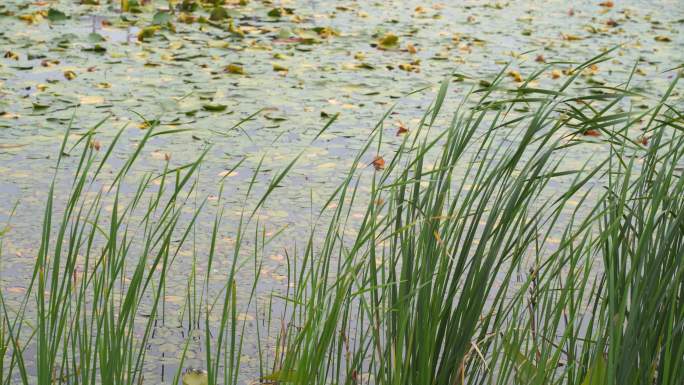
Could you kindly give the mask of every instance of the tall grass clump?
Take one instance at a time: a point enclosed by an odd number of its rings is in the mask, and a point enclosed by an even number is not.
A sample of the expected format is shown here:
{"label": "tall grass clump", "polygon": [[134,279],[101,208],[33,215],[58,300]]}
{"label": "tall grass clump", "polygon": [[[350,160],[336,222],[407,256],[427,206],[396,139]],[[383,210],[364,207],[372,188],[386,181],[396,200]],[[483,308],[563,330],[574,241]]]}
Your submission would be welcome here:
{"label": "tall grass clump", "polygon": [[[104,119],[69,147],[69,129],[63,140],[53,183],[48,191],[39,247],[26,295],[18,308],[8,306],[0,295],[2,314],[2,384],[142,384],[151,381],[145,379],[145,363],[155,329],[163,324],[167,282],[173,265],[183,247],[192,241],[198,218],[206,203],[206,199],[193,205],[198,171],[206,152],[201,153],[194,162],[170,169],[168,159],[163,171],[146,173],[133,186],[126,179],[147,142],[158,136],[172,134],[183,130],[160,131],[154,122],[148,122],[149,129],[138,142],[135,150],[116,172],[108,174],[101,173],[125,128],[121,129],[102,155],[93,139]],[[240,367],[234,361],[242,343],[234,332],[236,326],[234,293],[236,264],[228,271],[222,297],[207,298],[209,275],[197,278],[194,273],[197,262],[192,262],[185,295],[188,330],[198,329],[203,332],[207,351],[207,367],[213,383],[231,383],[234,372],[226,371],[220,382],[216,373],[219,363],[230,369]],[[67,155],[72,154],[82,148],[64,204],[58,213],[54,204],[56,180]],[[213,342],[212,330],[200,328],[199,321],[202,312],[221,318],[218,342]],[[221,216],[218,211],[214,225],[206,263],[211,271]],[[239,240],[245,229],[239,228],[235,254],[241,249]],[[176,384],[181,374],[180,366],[174,376]],[[188,216],[186,208],[194,209]]]}
{"label": "tall grass clump", "polygon": [[[384,126],[389,110],[353,161],[350,171],[322,207],[308,239],[287,247],[288,284],[270,295],[266,309],[255,313],[256,335],[249,335],[238,313],[252,308],[260,288],[261,255],[269,241],[259,226],[258,211],[283,183],[298,157],[273,177],[260,198],[255,196],[257,169],[248,186],[231,250],[219,250],[217,242],[225,226],[222,182],[204,255],[196,255],[181,279],[187,281],[181,325],[201,335],[208,385],[248,382],[268,384],[680,384],[684,374],[684,177],[684,124],[676,99],[678,76],[657,100],[632,85],[632,77],[617,87],[581,88],[575,83],[585,69],[608,59],[604,53],[574,68],[565,83],[555,89],[536,88],[533,82],[545,69],[539,71],[518,88],[507,88],[504,70],[485,86],[478,82],[448,116],[449,82],[445,80],[419,124],[397,143],[386,140]],[[9,306],[0,294],[0,349],[6,357],[0,366],[0,381],[5,384],[131,384],[160,383],[146,376],[145,366],[154,330],[163,321],[167,282],[180,279],[171,273],[184,245],[195,242],[198,222],[209,205],[197,196],[199,173],[206,151],[186,165],[144,175],[131,194],[127,176],[147,141],[182,130],[161,131],[152,124],[129,159],[112,176],[100,174],[123,130],[102,155],[91,143],[102,122],[72,144],[66,135],[59,154],[82,149],[64,206],[55,210],[54,185],[48,193],[39,250],[25,297],[18,308]],[[245,310],[237,297],[237,280],[245,266],[253,266]],[[244,375],[245,340],[252,345],[259,360],[257,378]],[[191,337],[187,338],[171,383],[178,385]],[[583,164],[572,162],[573,152],[589,149],[595,154]],[[651,100],[649,108],[632,110],[631,97]],[[219,290],[209,284],[220,278]]]}
{"label": "tall grass clump", "polygon": [[[332,198],[335,208],[320,245],[312,238],[303,251],[301,271],[291,277],[296,287],[288,297],[292,313],[274,374],[266,377],[285,383],[408,384],[627,384],[676,384],[682,377],[684,315],[682,308],[684,238],[681,113],[668,102],[679,78],[652,107],[641,111],[622,111],[622,102],[635,94],[628,81],[619,88],[592,89],[584,96],[569,91],[584,69],[607,58],[601,55],[575,68],[571,77],[557,91],[524,86],[508,90],[501,83],[504,71],[486,88],[475,90],[446,124],[435,126],[447,92],[446,82],[418,128],[419,134],[405,139],[385,168],[366,180],[353,172]],[[579,146],[605,146],[607,150],[584,165],[565,167],[569,153]],[[356,228],[350,213],[360,200],[365,204],[364,217]],[[363,159],[388,149],[369,144],[352,169]],[[371,183],[370,197],[359,198],[359,183]],[[647,147],[634,140],[636,132],[652,137]],[[587,132],[604,139],[590,145]],[[382,132],[379,124],[376,136],[380,144]]]}

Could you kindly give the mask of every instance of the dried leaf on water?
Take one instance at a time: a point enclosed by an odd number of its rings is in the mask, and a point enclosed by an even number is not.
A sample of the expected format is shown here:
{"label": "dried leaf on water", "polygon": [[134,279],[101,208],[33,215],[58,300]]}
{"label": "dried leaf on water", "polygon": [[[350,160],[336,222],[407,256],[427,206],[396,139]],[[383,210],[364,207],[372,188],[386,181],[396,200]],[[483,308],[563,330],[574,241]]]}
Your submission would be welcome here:
{"label": "dried leaf on water", "polygon": [[577,35],[561,33],[561,37],[563,40],[570,41],[576,41],[583,40],[583,37]]}
{"label": "dried leaf on water", "polygon": [[396,123],[398,127],[396,135],[399,136],[403,134],[405,134],[409,132],[409,129],[400,121],[399,121]]}
{"label": "dried leaf on water", "polygon": [[76,78],[77,76],[75,72],[70,70],[66,70],[68,71],[64,71],[63,76],[68,80],[72,80]]}
{"label": "dried leaf on water", "polygon": [[10,51],[6,51],[4,55],[4,58],[17,61],[19,60],[19,55],[14,52]]}
{"label": "dried leaf on water", "polygon": [[508,76],[509,76],[513,78],[515,82],[523,82],[524,80],[522,76],[519,71],[515,70],[512,70],[508,72]]}
{"label": "dried leaf on water", "polygon": [[371,164],[372,164],[376,171],[377,170],[383,170],[385,167],[385,161],[383,157],[378,155],[373,160]]}

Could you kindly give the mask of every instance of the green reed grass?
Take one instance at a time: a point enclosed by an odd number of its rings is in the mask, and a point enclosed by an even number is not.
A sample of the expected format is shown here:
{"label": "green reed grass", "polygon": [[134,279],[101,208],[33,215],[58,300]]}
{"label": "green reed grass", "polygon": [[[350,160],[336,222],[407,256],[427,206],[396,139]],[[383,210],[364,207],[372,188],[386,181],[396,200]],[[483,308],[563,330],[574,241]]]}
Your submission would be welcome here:
{"label": "green reed grass", "polygon": [[[271,240],[258,220],[258,211],[286,180],[299,155],[274,176],[260,197],[253,196],[261,162],[248,185],[223,286],[218,294],[209,285],[218,262],[217,239],[225,226],[222,182],[206,255],[193,253],[181,316],[184,327],[201,333],[209,384],[236,384],[245,381],[242,358],[246,339],[257,345],[260,376],[253,381],[267,384],[679,384],[684,375],[684,177],[683,113],[675,107],[678,76],[649,109],[635,111],[622,108],[629,96],[643,96],[628,81],[618,87],[577,88],[575,82],[585,68],[608,59],[608,52],[578,65],[559,89],[532,88],[531,83],[541,70],[519,88],[505,87],[505,69],[486,87],[476,85],[448,117],[445,110],[450,82],[445,81],[417,127],[397,146],[389,149],[383,140],[384,123],[390,111],[379,122],[345,178],[322,208],[307,241],[287,249],[288,284],[284,292],[272,294],[254,335],[247,335],[236,291],[238,276],[247,268],[253,273],[246,309],[256,309],[263,253]],[[122,198],[124,182],[147,141],[156,136],[175,134],[183,130],[160,131],[153,121],[135,151],[112,178],[100,174],[124,128],[102,155],[90,144],[102,121],[71,145],[66,134],[59,154],[82,149],[63,208],[54,208],[55,182],[48,192],[40,244],[27,293],[18,308],[9,306],[1,294],[0,350],[6,358],[0,364],[0,381],[5,384],[144,384],[147,350],[156,326],[164,322],[166,286],[181,249],[196,241],[198,217],[207,209],[206,200],[198,196],[199,171],[207,151],[186,165],[143,175],[133,195]],[[582,166],[566,167],[567,153],[590,145],[608,147]],[[172,383],[179,383],[191,336],[184,343]],[[380,153],[388,160],[382,171],[360,166]],[[633,142],[635,130],[651,137],[647,147]],[[590,144],[583,132],[600,131],[603,138]],[[60,155],[55,174],[57,180],[63,160]],[[333,117],[316,138],[335,121]]]}
{"label": "green reed grass", "polygon": [[[574,75],[558,91],[529,88],[506,90],[500,85],[504,71],[485,89],[477,90],[470,98],[481,96],[474,107],[464,103],[434,139],[404,141],[384,171],[374,175],[363,219],[355,232],[348,231],[350,208],[358,197],[356,174],[351,173],[334,198],[337,204],[320,246],[312,238],[302,258],[305,267],[292,279],[298,289],[288,298],[294,306],[283,360],[266,379],[285,383],[406,384],[607,384],[678,383],[682,365],[682,259],[684,250],[681,113],[668,103],[679,78],[647,111],[621,111],[615,106],[632,93],[629,84],[580,97],[565,92],[585,67],[607,59],[601,55],[575,68]],[[582,132],[600,129],[611,149],[605,158],[575,169],[562,168],[565,153],[584,141]],[[432,132],[446,93],[446,82],[418,129]],[[644,132],[653,134],[648,148],[639,148],[627,134],[645,120]],[[562,178],[564,190],[550,194],[549,183]],[[513,93],[513,98],[488,100],[496,92]]]}

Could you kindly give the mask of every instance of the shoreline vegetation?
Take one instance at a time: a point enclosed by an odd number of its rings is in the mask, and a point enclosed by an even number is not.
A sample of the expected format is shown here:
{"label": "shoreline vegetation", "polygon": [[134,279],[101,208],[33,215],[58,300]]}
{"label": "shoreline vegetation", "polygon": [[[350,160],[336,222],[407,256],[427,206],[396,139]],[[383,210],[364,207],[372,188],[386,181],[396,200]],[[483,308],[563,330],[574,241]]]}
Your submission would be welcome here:
{"label": "shoreline vegetation", "polygon": [[[287,279],[284,292],[271,295],[272,308],[255,310],[263,250],[270,240],[259,223],[259,208],[284,185],[298,156],[275,175],[255,207],[227,207],[221,202],[224,180],[220,181],[208,254],[196,258],[187,273],[182,318],[182,327],[195,331],[179,349],[180,363],[167,381],[179,384],[188,347],[195,335],[202,343],[208,384],[632,384],[680,384],[684,373],[684,125],[683,113],[670,100],[681,74],[677,69],[670,87],[649,108],[623,110],[627,98],[641,94],[627,82],[617,87],[597,86],[567,92],[584,69],[608,59],[610,51],[577,66],[556,90],[527,87],[534,76],[517,88],[501,86],[506,70],[486,84],[478,82],[459,106],[444,105],[449,83],[445,80],[417,128],[390,154],[382,147],[383,121],[379,123],[344,180],[320,211],[310,238],[286,251]],[[191,206],[205,152],[185,166],[144,174],[131,196],[123,198],[119,193],[145,144],[157,136],[181,134],[183,130],[160,131],[153,122],[132,154],[105,184],[98,182],[121,132],[102,151],[95,137],[101,122],[74,143],[66,133],[59,154],[80,154],[65,204],[56,208],[54,186],[46,194],[46,206],[31,280],[20,306],[9,306],[0,291],[0,384],[158,384],[144,372],[150,338],[164,314],[167,279],[181,248],[192,240],[199,214],[209,208],[205,201]],[[564,153],[596,142],[610,149],[576,170],[564,167]],[[224,209],[243,210],[232,250],[218,250]],[[257,375],[245,379],[242,360],[245,345],[256,346]],[[247,275],[254,275],[245,309],[237,298],[236,281]],[[262,343],[271,328],[279,331],[272,351]],[[220,268],[223,289],[217,294],[208,288]],[[363,218],[350,217],[352,206],[365,205]],[[371,183],[370,195],[359,194],[359,183]],[[256,323],[256,335],[244,333],[247,322]],[[562,191],[549,194],[551,184],[561,183]],[[245,260],[243,249],[248,242],[253,256]],[[254,178],[244,194],[255,195]],[[59,155],[54,177],[63,172]],[[3,231],[0,242],[13,233]]]}

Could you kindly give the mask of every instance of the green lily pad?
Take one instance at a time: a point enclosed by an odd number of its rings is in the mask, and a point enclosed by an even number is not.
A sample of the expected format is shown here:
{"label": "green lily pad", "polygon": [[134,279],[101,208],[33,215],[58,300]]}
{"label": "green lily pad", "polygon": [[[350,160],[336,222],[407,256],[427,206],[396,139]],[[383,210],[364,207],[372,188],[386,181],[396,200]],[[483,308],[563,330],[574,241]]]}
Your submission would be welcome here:
{"label": "green lily pad", "polygon": [[170,12],[163,11],[159,11],[154,15],[152,20],[152,24],[161,25],[167,24],[171,22],[172,20],[172,16]]}
{"label": "green lily pad", "polygon": [[280,8],[274,8],[270,10],[267,14],[269,17],[279,18],[286,15],[290,15],[294,14],[294,10],[291,8],[278,7]]}
{"label": "green lily pad", "polygon": [[221,21],[228,18],[229,16],[227,11],[224,7],[216,6],[212,11],[210,15],[209,20],[214,21]]}
{"label": "green lily pad", "polygon": [[227,109],[227,105],[219,104],[205,104],[201,107],[206,111],[215,112],[222,112],[226,110]]}
{"label": "green lily pad", "polygon": [[69,19],[69,18],[64,12],[51,8],[50,7],[47,14],[47,18],[52,22],[56,22],[63,21]]}
{"label": "green lily pad", "polygon": [[32,105],[34,110],[43,110],[49,108],[50,106],[41,102],[33,102]]}
{"label": "green lily pad", "polygon": [[103,42],[106,40],[103,36],[98,33],[94,32],[88,34],[88,41],[92,43],[98,43]]}

